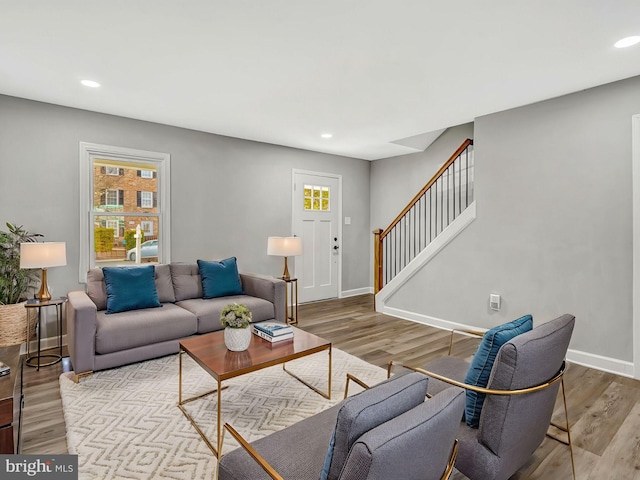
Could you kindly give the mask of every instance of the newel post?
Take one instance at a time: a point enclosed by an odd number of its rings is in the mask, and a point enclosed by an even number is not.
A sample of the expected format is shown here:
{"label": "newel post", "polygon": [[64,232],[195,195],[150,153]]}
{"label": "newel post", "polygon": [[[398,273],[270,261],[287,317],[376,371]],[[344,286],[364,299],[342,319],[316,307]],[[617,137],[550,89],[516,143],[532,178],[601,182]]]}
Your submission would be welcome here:
{"label": "newel post", "polygon": [[383,254],[381,238],[380,237],[383,230],[381,229],[377,229],[373,231],[374,237],[374,268],[373,272],[374,278],[374,294],[378,293],[382,287],[382,258]]}

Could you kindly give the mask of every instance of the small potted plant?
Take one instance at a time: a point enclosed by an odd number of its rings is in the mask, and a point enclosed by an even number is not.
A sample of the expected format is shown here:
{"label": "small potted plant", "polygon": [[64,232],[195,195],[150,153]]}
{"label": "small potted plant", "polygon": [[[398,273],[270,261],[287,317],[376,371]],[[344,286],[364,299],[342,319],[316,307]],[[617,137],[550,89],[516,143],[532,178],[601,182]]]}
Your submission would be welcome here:
{"label": "small potted plant", "polygon": [[220,319],[222,326],[225,327],[224,336],[225,344],[230,351],[243,351],[247,349],[251,341],[252,336],[250,326],[252,315],[248,308],[242,304],[232,303],[223,308]]}

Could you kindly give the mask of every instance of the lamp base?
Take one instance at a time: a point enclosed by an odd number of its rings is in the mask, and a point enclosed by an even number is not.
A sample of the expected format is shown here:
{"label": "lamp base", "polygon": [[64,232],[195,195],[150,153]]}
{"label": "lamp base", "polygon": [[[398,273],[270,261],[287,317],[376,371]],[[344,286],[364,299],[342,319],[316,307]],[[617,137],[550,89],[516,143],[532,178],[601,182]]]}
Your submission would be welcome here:
{"label": "lamp base", "polygon": [[290,278],[290,274],[288,268],[287,258],[285,255],[284,260],[284,269],[282,277],[283,280],[289,280]]}
{"label": "lamp base", "polygon": [[41,301],[47,301],[51,300],[52,296],[48,288],[47,277],[47,269],[42,267],[41,282],[41,286],[39,291],[35,296]]}

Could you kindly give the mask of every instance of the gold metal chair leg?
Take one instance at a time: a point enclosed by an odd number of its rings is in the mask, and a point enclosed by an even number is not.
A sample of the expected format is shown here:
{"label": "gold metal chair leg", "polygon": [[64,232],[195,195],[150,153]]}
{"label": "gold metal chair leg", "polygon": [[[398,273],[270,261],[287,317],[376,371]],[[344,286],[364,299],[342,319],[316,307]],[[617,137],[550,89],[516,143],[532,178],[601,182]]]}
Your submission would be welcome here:
{"label": "gold metal chair leg", "polygon": [[224,427],[240,445],[259,465],[264,471],[268,475],[274,480],[283,480],[283,477],[270,465],[230,424],[226,423],[225,422]]}
{"label": "gold metal chair leg", "polygon": [[561,381],[562,392],[563,396],[563,401],[565,413],[566,429],[571,460],[573,477],[573,480],[576,480],[574,457],[571,438],[570,429],[566,399],[564,383],[564,377]]}
{"label": "gold metal chair leg", "polygon": [[453,344],[454,330],[451,330],[450,337],[449,347],[448,352],[448,356],[451,356],[452,348]]}
{"label": "gold metal chair leg", "polygon": [[566,426],[564,426],[554,422],[550,422],[550,425],[567,434],[567,440],[564,439],[549,433],[545,434],[550,438],[568,446],[570,453],[572,468],[573,479],[576,480],[574,457],[571,438],[566,399],[564,384],[564,377],[561,381],[562,392]]}
{"label": "gold metal chair leg", "polygon": [[346,376],[346,383],[345,390],[344,399],[346,399],[348,395],[348,391],[349,385],[350,380],[355,382],[363,388],[365,389],[369,389],[370,387],[365,383],[361,380],[349,373],[347,373]]}
{"label": "gold metal chair leg", "polygon": [[453,448],[443,476],[442,475],[441,480],[448,480],[452,473],[457,456],[458,448],[458,441],[457,438],[454,442]]}
{"label": "gold metal chair leg", "polygon": [[390,378],[391,374],[392,368],[394,365],[398,365],[403,366],[402,364],[398,362],[394,362],[393,360],[390,360],[388,364],[387,371],[387,378]]}

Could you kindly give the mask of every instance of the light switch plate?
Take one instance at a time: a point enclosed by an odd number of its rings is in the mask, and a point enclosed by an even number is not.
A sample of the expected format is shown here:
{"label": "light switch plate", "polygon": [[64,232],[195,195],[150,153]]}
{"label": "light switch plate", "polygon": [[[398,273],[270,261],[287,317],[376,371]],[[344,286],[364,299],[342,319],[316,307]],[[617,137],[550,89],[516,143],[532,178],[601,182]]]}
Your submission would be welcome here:
{"label": "light switch plate", "polygon": [[489,303],[490,308],[497,311],[500,310],[501,302],[501,296],[498,294],[490,294]]}

